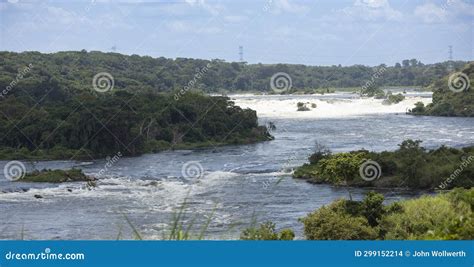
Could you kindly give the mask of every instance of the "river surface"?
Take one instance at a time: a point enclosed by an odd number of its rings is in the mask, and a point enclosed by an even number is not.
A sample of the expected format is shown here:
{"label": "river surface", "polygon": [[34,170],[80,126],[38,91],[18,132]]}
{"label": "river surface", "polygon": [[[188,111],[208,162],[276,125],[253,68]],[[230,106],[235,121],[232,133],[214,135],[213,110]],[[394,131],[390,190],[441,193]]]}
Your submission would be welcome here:
{"label": "river surface", "polygon": [[[405,111],[418,101],[431,102],[431,93],[408,93],[407,99],[396,105],[382,105],[381,100],[361,98],[349,93],[328,94],[321,96],[270,96],[236,95],[230,97],[239,105],[257,110],[261,125],[272,121],[277,127],[272,133],[276,140],[251,145],[229,146],[189,151],[172,151],[130,158],[124,157],[106,168],[107,158],[90,162],[54,161],[23,163],[30,169],[80,167],[85,173],[99,177],[96,188],[87,188],[84,183],[38,184],[10,182],[0,173],[0,239],[101,239],[132,238],[130,223],[138,230],[144,239],[161,239],[169,230],[174,216],[183,206],[185,212],[182,221],[185,228],[191,226],[190,232],[196,236],[209,218],[210,224],[205,234],[206,239],[237,239],[240,231],[254,222],[273,221],[279,229],[288,227],[294,229],[298,237],[302,238],[302,224],[297,220],[312,211],[339,198],[361,199],[366,189],[352,189],[322,185],[315,185],[291,178],[292,167],[303,164],[314,149],[316,142],[323,144],[335,152],[365,148],[374,151],[393,150],[404,140],[409,138],[422,140],[425,147],[432,148],[444,145],[459,147],[474,144],[474,118],[452,118],[413,116],[405,115]],[[420,193],[397,190],[382,191],[388,202],[415,196]],[[182,172],[183,165],[188,163],[202,165],[202,175],[198,178],[189,177]],[[315,103],[317,108],[302,112],[296,112],[296,102]],[[1,170],[8,161],[0,161]]]}

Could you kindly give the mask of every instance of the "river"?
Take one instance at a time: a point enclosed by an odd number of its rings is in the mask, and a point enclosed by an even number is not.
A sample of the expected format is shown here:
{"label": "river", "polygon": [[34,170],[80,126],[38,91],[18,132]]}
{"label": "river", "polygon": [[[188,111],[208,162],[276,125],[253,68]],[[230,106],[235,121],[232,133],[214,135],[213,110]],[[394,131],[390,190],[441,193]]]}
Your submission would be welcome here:
{"label": "river", "polygon": [[[39,184],[10,182],[0,173],[0,239],[100,239],[133,238],[127,218],[145,239],[162,239],[180,208],[184,207],[185,215],[182,221],[185,228],[191,225],[191,233],[198,234],[203,224],[210,218],[210,224],[205,234],[206,239],[237,239],[240,231],[253,222],[273,221],[279,229],[288,227],[294,229],[298,238],[302,238],[302,224],[298,222],[299,218],[314,210],[339,198],[361,199],[366,189],[352,189],[322,185],[315,185],[291,178],[291,171],[293,167],[303,164],[314,149],[316,141],[336,152],[353,150],[363,148],[376,151],[393,150],[405,139],[421,139],[425,147],[430,148],[446,145],[458,147],[474,144],[474,118],[425,117],[405,115],[405,111],[418,101],[430,103],[431,93],[408,92],[406,100],[396,105],[382,105],[382,100],[362,98],[350,93],[340,93],[312,96],[273,96],[235,95],[230,97],[239,105],[257,110],[261,125],[272,121],[277,127],[272,133],[276,140],[249,145],[229,146],[187,151],[172,151],[135,157],[122,157],[105,171],[106,159],[89,162],[61,161],[24,162],[28,169],[80,167],[86,173],[100,178],[95,188],[86,188],[83,183]],[[415,196],[421,193],[398,190],[382,191],[388,202]],[[186,177],[182,172],[182,166],[189,162],[202,165],[202,174],[200,178]],[[313,103],[317,106],[307,111],[296,111],[296,102]],[[8,161],[0,161],[1,170]],[[34,198],[39,194],[44,198]]]}

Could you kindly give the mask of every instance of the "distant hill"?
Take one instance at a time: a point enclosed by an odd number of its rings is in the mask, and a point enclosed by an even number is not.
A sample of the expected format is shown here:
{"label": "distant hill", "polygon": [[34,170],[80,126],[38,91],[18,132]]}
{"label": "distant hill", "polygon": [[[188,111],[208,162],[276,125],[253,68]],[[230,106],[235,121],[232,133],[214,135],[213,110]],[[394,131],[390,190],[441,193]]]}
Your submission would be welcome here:
{"label": "distant hill", "polygon": [[[139,90],[150,90],[162,92],[167,92],[184,89],[195,89],[206,92],[228,92],[251,91],[271,92],[270,82],[271,78],[275,73],[282,72],[287,73],[291,78],[293,89],[306,89],[356,87],[361,87],[371,80],[377,86],[426,86],[448,74],[447,68],[448,62],[426,65],[414,59],[405,60],[390,67],[383,65],[373,67],[358,65],[344,67],[340,66],[313,66],[282,64],[250,64],[233,62],[229,63],[219,60],[207,60],[183,58],[170,59],[162,57],[158,58],[134,55],[129,56],[116,53],[90,52],[84,50],[45,54],[37,52],[25,52],[21,53],[7,52],[0,52],[0,88],[6,88],[17,75],[20,70],[32,63],[33,69],[18,83],[17,87],[28,91],[31,96],[42,95],[45,90],[58,88],[71,92],[79,90],[91,90],[91,82],[94,75],[100,72],[107,72],[113,76],[116,89]],[[458,61],[451,62],[455,69],[460,69],[467,62]],[[24,90],[16,90],[11,94],[21,94]],[[374,80],[374,73],[378,74]]]}
{"label": "distant hill", "polygon": [[447,116],[451,116],[474,117],[474,62],[470,62],[460,71],[462,72],[453,73],[442,78],[433,83],[430,87],[433,91],[433,102],[425,107],[422,103],[417,103],[415,108],[411,110],[412,113],[418,115]]}

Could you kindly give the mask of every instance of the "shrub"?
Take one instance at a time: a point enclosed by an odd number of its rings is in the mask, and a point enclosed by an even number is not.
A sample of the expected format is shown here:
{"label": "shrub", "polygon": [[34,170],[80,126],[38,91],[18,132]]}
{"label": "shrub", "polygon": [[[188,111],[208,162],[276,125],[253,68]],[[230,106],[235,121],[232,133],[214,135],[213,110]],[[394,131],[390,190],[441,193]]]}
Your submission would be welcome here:
{"label": "shrub", "polygon": [[327,158],[321,159],[318,164],[318,172],[326,181],[330,181],[335,184],[344,184],[348,181],[350,181],[357,177],[359,173],[359,168],[361,164],[365,158],[365,153],[340,153],[331,156]]}
{"label": "shrub", "polygon": [[415,104],[415,108],[414,108],[410,110],[412,113],[419,114],[425,113],[426,109],[424,103],[422,102],[418,102],[416,103]]}
{"label": "shrub", "polygon": [[369,192],[363,201],[356,201],[338,200],[311,213],[304,218],[300,219],[304,225],[304,233],[307,239],[314,240],[326,240],[343,239],[347,240],[362,239],[385,239],[390,240],[397,239],[422,240],[426,239],[457,240],[462,239],[469,240],[474,237],[474,217],[473,213],[474,197],[474,189],[465,189],[457,188],[448,193],[431,196],[423,196],[419,198],[397,202],[383,206],[383,196],[377,193]]}
{"label": "shrub", "polygon": [[[412,240],[417,239],[472,239],[474,236],[474,229],[472,211],[468,203],[462,201],[456,204],[453,201],[452,193],[436,196],[426,196],[416,199],[399,202],[403,208],[403,212],[390,214],[382,219],[380,226],[385,234],[384,239],[408,239]],[[473,188],[470,191],[464,190],[462,194],[471,195],[471,197],[474,192]]]}
{"label": "shrub", "polygon": [[290,229],[283,229],[279,234],[275,229],[275,224],[271,222],[267,222],[260,224],[259,228],[251,227],[246,229],[241,233],[240,238],[242,240],[292,240],[295,236],[294,232]]}
{"label": "shrub", "polygon": [[309,240],[369,240],[377,238],[377,231],[368,225],[368,222],[366,218],[361,216],[353,216],[345,212],[345,200],[339,200],[326,207],[326,206],[321,207],[320,209],[310,214],[301,220],[304,225],[304,231],[305,237]]}

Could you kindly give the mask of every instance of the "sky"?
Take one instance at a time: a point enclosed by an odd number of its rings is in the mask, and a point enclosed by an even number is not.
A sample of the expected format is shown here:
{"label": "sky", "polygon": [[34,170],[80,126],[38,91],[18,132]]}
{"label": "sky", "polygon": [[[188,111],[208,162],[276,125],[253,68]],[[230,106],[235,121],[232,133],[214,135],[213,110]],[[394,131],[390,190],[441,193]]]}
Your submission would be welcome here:
{"label": "sky", "polygon": [[449,60],[449,46],[452,46],[452,59],[457,60],[474,60],[473,38],[474,34],[474,0],[326,0],[322,1],[314,0],[301,1],[295,0],[225,0],[188,0],[184,1],[162,0],[83,0],[62,0],[48,1],[26,0],[0,0],[0,51],[32,51],[49,52],[79,50],[112,52],[156,57],[216,59],[222,59],[229,62],[239,61],[239,46],[243,46],[243,58],[245,62],[269,64],[280,63],[315,65],[349,65],[360,64],[374,66],[381,64],[392,65],[405,59],[416,58],[425,64]]}

